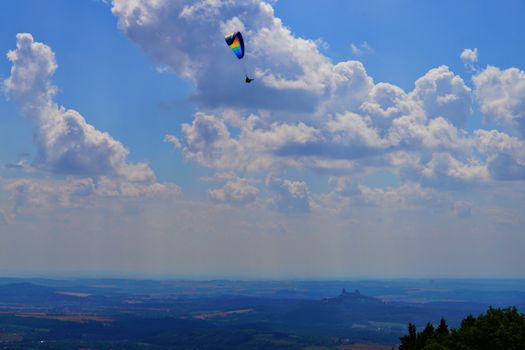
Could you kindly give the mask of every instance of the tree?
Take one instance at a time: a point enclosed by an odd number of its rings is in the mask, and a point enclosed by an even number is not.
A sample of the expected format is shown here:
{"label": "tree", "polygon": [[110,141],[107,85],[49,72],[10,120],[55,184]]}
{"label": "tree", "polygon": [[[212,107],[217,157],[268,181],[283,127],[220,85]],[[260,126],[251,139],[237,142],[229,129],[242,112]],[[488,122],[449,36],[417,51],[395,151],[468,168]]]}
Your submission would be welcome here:
{"label": "tree", "polygon": [[441,318],[439,325],[436,331],[436,336],[439,337],[445,336],[449,334],[449,331],[448,326],[445,319],[443,318]]}
{"label": "tree", "polygon": [[408,328],[408,335],[401,338],[400,337],[401,344],[400,342],[399,350],[416,350],[417,333],[415,324],[409,323]]}
{"label": "tree", "polygon": [[429,322],[422,332],[416,333],[416,326],[410,323],[408,329],[408,335],[400,338],[401,343],[398,350],[516,350],[525,349],[525,315],[519,313],[516,308],[498,309],[490,307],[485,314],[475,317],[470,315],[465,318],[458,329],[453,329],[450,331],[446,322],[442,317],[436,330]]}
{"label": "tree", "polygon": [[431,323],[427,323],[427,324],[423,331],[417,335],[416,340],[416,348],[418,349],[422,349],[428,341],[434,337],[435,335],[435,331],[434,327]]}

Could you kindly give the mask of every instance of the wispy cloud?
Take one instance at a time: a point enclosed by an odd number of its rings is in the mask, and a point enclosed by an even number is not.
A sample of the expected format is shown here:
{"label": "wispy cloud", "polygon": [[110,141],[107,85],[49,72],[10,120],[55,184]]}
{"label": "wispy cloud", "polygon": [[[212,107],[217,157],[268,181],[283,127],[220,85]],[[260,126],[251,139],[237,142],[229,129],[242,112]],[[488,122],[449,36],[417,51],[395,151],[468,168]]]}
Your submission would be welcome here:
{"label": "wispy cloud", "polygon": [[368,42],[365,41],[359,44],[351,43],[351,47],[352,53],[356,56],[361,56],[374,53],[373,49]]}

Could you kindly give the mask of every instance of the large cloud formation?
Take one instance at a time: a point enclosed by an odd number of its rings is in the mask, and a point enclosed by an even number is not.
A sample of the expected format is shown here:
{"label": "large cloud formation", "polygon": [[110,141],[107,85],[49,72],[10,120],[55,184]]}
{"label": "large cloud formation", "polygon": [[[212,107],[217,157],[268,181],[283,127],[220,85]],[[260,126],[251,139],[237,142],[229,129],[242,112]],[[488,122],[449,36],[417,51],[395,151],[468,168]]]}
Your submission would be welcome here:
{"label": "large cloud formation", "polygon": [[122,144],[107,133],[98,130],[87,122],[79,112],[59,106],[54,100],[57,89],[50,80],[57,67],[54,53],[49,46],[35,41],[31,34],[23,33],[17,35],[16,49],[8,52],[7,57],[12,63],[10,75],[3,83],[4,89],[17,103],[23,115],[38,127],[34,138],[37,148],[37,156],[31,166],[24,157],[20,163],[8,167],[16,170],[48,172],[66,177],[61,180],[47,180],[35,178],[5,179],[0,177],[0,194],[7,194],[6,198],[0,198],[0,215],[6,223],[14,223],[19,212],[33,208],[81,208],[95,207],[103,201],[111,199],[123,199],[122,203],[130,203],[135,199],[171,200],[178,197],[182,190],[175,184],[162,184],[155,181],[155,175],[146,163],[128,163],[129,152]]}
{"label": "large cloud formation", "polygon": [[473,80],[476,87],[476,97],[486,118],[500,122],[518,130],[522,137],[525,137],[525,72],[516,68],[511,68],[504,70],[491,66],[489,66],[479,74],[475,76]]}
{"label": "large cloud formation", "polygon": [[[203,181],[213,182],[208,191],[195,190],[211,201],[173,199],[181,192],[177,185],[156,183],[147,164],[130,164],[125,146],[107,134],[93,128],[79,113],[62,108],[53,100],[57,92],[50,79],[57,67],[52,49],[21,34],[18,48],[9,54],[14,69],[3,86],[37,128],[38,157],[33,164],[44,172],[33,171],[30,179],[0,178],[0,228],[17,234],[1,236],[0,265],[13,270],[40,267],[50,268],[91,269],[107,273],[109,268],[136,273],[192,274],[196,275],[292,277],[301,276],[346,277],[350,275],[451,275],[523,275],[523,256],[517,247],[523,246],[523,209],[525,169],[525,143],[523,129],[523,71],[515,68],[477,68],[477,51],[466,51],[463,60],[472,65],[473,81],[464,79],[445,65],[424,71],[408,91],[387,82],[374,81],[359,61],[333,62],[323,54],[322,41],[299,38],[276,17],[270,4],[253,0],[114,0],[111,5],[122,32],[152,57],[162,69],[185,78],[195,87],[192,99],[200,106],[192,119],[164,138],[188,160],[205,167]],[[250,85],[244,84],[243,69],[223,41],[223,35],[234,30],[242,30],[248,43],[246,67],[257,79]],[[492,128],[473,130],[479,109]],[[30,164],[24,159],[7,171],[12,172],[30,171]],[[41,178],[48,170],[59,176]]]}
{"label": "large cloud formation", "polygon": [[[118,17],[119,27],[126,35],[141,46],[161,64],[166,66],[179,75],[191,79],[196,87],[195,100],[207,107],[230,106],[249,108],[273,109],[297,112],[312,112],[338,92],[351,90],[356,98],[366,94],[371,85],[371,79],[367,76],[361,63],[353,61],[333,65],[328,58],[321,53],[315,41],[295,37],[274,14],[272,6],[267,3],[253,0],[233,1],[161,1],[157,0],[139,1],[115,0],[111,11]],[[249,89],[245,86],[242,63],[235,61],[229,49],[224,43],[224,35],[240,29],[249,46],[244,60],[250,73],[255,75],[259,83],[250,85]],[[333,101],[329,104],[353,105],[354,101],[350,98],[343,101]]]}
{"label": "large cloud formation", "polygon": [[16,49],[8,52],[7,57],[12,63],[11,74],[4,82],[4,88],[15,99],[23,114],[37,125],[38,129],[35,139],[38,151],[36,166],[59,174],[86,176],[118,176],[129,180],[138,181],[150,180],[154,179],[153,171],[144,163],[131,164],[127,162],[128,150],[118,141],[113,138],[107,133],[99,131],[89,124],[79,112],[59,106],[53,99],[58,89],[49,80],[57,68],[55,56],[50,47],[42,43],[35,42],[31,34],[22,33],[17,35]]}
{"label": "large cloud formation", "polygon": [[[474,109],[473,100],[477,101],[486,117],[523,131],[525,107],[523,95],[524,73],[516,69],[502,71],[494,67],[488,67],[474,76],[474,90],[446,66],[435,67],[415,81],[414,89],[409,92],[389,83],[376,83],[367,73],[362,63],[357,61],[333,62],[321,52],[318,41],[297,37],[276,17],[271,4],[254,0],[232,1],[183,1],[141,0],[134,1],[114,0],[112,10],[123,33],[150,54],[160,64],[195,83],[195,99],[201,106],[192,123],[182,125],[182,138],[175,141],[185,157],[209,168],[222,171],[283,173],[288,169],[308,169],[339,176],[349,176],[360,179],[376,171],[388,171],[402,182],[430,187],[460,188],[494,180],[525,180],[525,142],[500,130],[481,130],[467,131],[466,127]],[[243,83],[242,70],[223,41],[223,35],[236,30],[242,31],[248,43],[246,62],[257,78],[256,82],[248,86]],[[276,191],[288,188],[286,180],[273,180],[266,183]],[[470,62],[476,62],[477,51],[468,51]],[[223,199],[230,185],[214,194]],[[294,207],[291,202],[276,200],[284,206]],[[237,116],[232,119],[230,110],[237,110]],[[228,110],[224,113],[216,107],[224,107]]]}

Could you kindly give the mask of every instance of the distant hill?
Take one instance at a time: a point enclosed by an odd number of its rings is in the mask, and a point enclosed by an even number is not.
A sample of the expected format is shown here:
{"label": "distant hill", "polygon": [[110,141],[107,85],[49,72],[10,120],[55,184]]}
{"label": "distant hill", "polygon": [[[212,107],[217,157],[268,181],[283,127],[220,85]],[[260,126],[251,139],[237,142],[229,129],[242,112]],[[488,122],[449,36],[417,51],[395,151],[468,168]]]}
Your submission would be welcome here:
{"label": "distant hill", "polygon": [[478,310],[479,306],[466,305],[465,307],[458,307],[457,303],[440,303],[436,305],[387,302],[380,299],[362,294],[357,290],[353,292],[347,292],[344,288],[339,296],[317,300],[302,300],[289,307],[282,319],[288,324],[340,327],[349,327],[356,325],[379,323],[402,324],[407,321],[424,326],[429,317],[439,318],[445,315],[455,324],[463,317],[467,311]]}
{"label": "distant hill", "polygon": [[293,307],[289,311],[284,317],[287,322],[298,324],[313,325],[311,324],[324,325],[330,324],[335,325],[350,325],[357,322],[380,320],[384,320],[385,315],[389,313],[393,307],[379,299],[363,295],[357,291],[350,293],[343,289],[341,294],[333,298],[327,298],[320,300],[307,300],[299,302]]}
{"label": "distant hill", "polygon": [[71,295],[61,294],[61,290],[54,288],[35,284],[28,282],[22,282],[16,283],[0,285],[0,304],[4,305],[8,304],[27,305],[34,305],[47,306],[64,303],[73,300],[78,300],[79,298]]}
{"label": "distant hill", "polygon": [[337,304],[338,303],[342,304],[359,305],[359,304],[364,305],[371,306],[369,305],[383,306],[387,304],[380,299],[373,297],[364,295],[359,292],[359,290],[355,290],[354,292],[349,293],[343,287],[341,294],[333,298],[325,298],[323,301],[327,303]]}

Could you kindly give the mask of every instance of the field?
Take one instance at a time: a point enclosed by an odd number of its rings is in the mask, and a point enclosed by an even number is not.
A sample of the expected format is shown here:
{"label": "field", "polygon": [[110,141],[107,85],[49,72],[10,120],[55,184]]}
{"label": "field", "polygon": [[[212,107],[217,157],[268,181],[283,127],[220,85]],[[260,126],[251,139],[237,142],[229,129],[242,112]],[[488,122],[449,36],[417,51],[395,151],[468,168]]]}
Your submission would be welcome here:
{"label": "field", "polygon": [[27,349],[85,350],[134,349],[160,350],[165,349],[218,349],[387,350],[396,349],[400,336],[405,335],[408,322],[415,323],[419,329],[428,322],[436,323],[444,316],[453,327],[466,316],[483,312],[489,304],[514,305],[523,308],[525,285],[522,281],[509,282],[493,281],[330,281],[326,282],[304,281],[204,281],[69,280],[24,280],[0,279],[0,348],[4,350]]}

